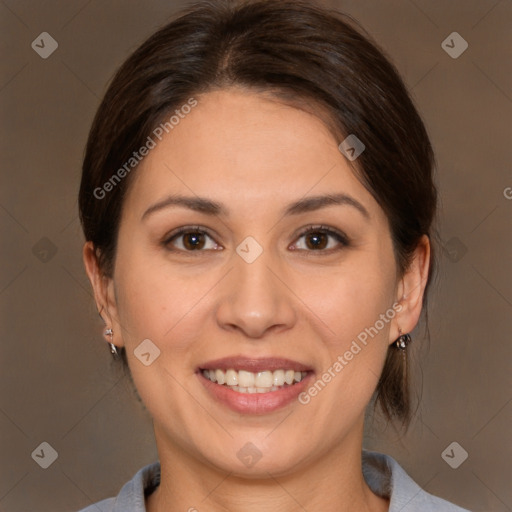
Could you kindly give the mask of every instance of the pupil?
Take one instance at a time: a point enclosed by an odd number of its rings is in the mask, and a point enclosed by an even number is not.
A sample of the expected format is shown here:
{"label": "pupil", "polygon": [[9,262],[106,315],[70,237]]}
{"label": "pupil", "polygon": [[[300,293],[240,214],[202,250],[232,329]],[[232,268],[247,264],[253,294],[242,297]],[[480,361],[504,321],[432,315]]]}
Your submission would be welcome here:
{"label": "pupil", "polygon": [[327,236],[325,234],[321,233],[316,233],[311,235],[310,235],[308,239],[308,247],[311,249],[315,249],[324,248],[326,245]]}

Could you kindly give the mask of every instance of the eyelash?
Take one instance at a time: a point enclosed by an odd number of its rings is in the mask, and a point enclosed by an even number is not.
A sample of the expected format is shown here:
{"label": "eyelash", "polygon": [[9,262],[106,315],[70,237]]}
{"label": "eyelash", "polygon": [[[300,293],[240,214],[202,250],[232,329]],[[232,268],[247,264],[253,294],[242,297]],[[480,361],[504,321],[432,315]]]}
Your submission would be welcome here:
{"label": "eyelash", "polygon": [[309,234],[320,233],[328,236],[334,238],[338,242],[339,246],[334,248],[327,249],[311,250],[300,250],[310,253],[331,253],[342,249],[350,246],[350,241],[348,237],[342,232],[329,227],[324,225],[310,225],[300,232],[301,233],[297,236],[297,240]]}
{"label": "eyelash", "polygon": [[[312,253],[331,253],[350,246],[350,240],[344,233],[324,225],[310,225],[297,235],[297,240],[309,234],[320,233],[334,238],[340,245],[340,247],[325,249],[314,250],[298,249],[300,251]],[[199,226],[191,226],[181,228],[177,231],[166,236],[162,242],[162,245],[168,250],[172,252],[181,252],[189,254],[196,252],[205,252],[201,249],[197,250],[187,250],[172,248],[168,247],[174,240],[186,234],[198,234],[205,235],[214,240],[212,235],[210,233]]]}

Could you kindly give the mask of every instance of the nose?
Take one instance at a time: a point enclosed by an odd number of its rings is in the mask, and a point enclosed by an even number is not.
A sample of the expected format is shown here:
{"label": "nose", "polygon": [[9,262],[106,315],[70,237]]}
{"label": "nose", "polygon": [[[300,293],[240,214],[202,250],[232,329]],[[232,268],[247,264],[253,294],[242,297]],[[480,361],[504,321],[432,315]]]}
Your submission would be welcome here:
{"label": "nose", "polygon": [[223,282],[223,286],[216,312],[218,326],[225,330],[242,332],[246,337],[257,339],[262,338],[271,331],[275,333],[289,329],[295,324],[297,314],[294,305],[292,291],[287,287],[283,272],[279,270],[279,265],[265,251],[255,262],[247,263],[236,254],[234,258],[234,267]]}

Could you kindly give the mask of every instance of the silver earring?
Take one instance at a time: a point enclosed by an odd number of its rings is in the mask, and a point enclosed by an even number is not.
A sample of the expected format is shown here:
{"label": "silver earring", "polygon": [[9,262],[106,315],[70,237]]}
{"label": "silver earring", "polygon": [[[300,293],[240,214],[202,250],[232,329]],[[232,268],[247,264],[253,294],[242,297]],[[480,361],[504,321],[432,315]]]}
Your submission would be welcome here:
{"label": "silver earring", "polygon": [[109,336],[111,341],[109,343],[111,354],[115,356],[116,355],[118,355],[117,347],[112,343],[113,337],[113,330],[110,328],[109,328],[104,331],[105,336]]}
{"label": "silver earring", "polygon": [[410,342],[412,341],[410,334],[401,334],[401,329],[399,329],[399,334],[400,334],[396,341],[394,343],[395,347],[400,350],[405,350]]}

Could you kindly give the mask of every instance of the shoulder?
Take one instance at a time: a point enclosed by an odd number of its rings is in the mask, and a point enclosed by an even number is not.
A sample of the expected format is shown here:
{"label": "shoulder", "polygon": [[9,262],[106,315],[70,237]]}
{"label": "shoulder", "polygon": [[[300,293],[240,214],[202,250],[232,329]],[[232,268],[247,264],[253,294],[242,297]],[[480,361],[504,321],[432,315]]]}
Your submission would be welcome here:
{"label": "shoulder", "polygon": [[109,498],[99,502],[98,502],[78,511],[81,512],[113,512],[113,506],[115,502],[115,498]]}
{"label": "shoulder", "polygon": [[81,510],[80,512],[146,512],[145,503],[145,494],[149,494],[160,482],[160,464],[157,462],[144,467],[137,472],[132,479],[123,486],[117,497],[112,497],[91,505]]}
{"label": "shoulder", "polygon": [[469,512],[469,511],[428,493],[421,488],[403,469],[396,460],[387,455],[363,450],[363,473],[370,488],[379,495],[390,498],[389,512]]}

